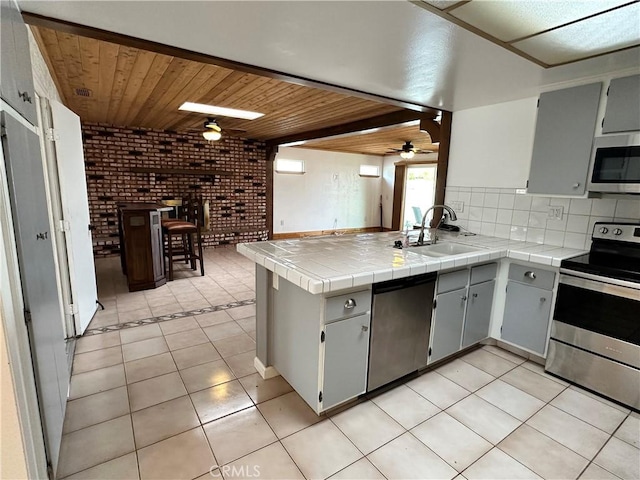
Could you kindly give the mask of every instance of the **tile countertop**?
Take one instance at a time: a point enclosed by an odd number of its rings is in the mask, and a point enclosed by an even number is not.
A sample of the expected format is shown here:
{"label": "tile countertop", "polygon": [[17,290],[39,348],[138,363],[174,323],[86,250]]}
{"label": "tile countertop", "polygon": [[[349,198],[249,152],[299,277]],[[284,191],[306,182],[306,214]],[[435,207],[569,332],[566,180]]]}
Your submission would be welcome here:
{"label": "tile countertop", "polygon": [[400,231],[351,235],[343,235],[237,244],[237,252],[313,294],[326,293],[414,275],[472,265],[502,258],[507,258],[558,267],[561,260],[586,253],[582,250],[479,235],[469,236],[439,232],[440,241],[448,241],[482,248],[478,251],[436,258],[424,256],[409,249],[392,249],[394,241],[402,239]]}

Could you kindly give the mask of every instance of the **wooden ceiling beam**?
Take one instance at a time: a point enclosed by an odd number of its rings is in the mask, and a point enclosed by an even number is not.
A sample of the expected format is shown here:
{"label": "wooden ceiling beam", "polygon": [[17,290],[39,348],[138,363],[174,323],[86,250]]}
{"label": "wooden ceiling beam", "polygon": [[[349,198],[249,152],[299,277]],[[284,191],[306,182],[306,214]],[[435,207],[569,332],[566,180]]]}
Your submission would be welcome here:
{"label": "wooden ceiling beam", "polygon": [[135,48],[202,63],[215,65],[243,72],[271,78],[295,84],[329,91],[395,106],[402,108],[435,115],[439,111],[431,107],[345,87],[335,85],[270,69],[255,66],[160,43],[134,37],[54,18],[23,11],[22,15],[25,22],[30,25],[51,29],[70,34],[82,36]]}
{"label": "wooden ceiling beam", "polygon": [[333,126],[270,139],[266,142],[270,145],[280,145],[290,143],[315,139],[361,131],[365,130],[399,124],[414,120],[420,120],[423,118],[434,118],[434,114],[426,114],[409,110],[402,110],[369,118]]}

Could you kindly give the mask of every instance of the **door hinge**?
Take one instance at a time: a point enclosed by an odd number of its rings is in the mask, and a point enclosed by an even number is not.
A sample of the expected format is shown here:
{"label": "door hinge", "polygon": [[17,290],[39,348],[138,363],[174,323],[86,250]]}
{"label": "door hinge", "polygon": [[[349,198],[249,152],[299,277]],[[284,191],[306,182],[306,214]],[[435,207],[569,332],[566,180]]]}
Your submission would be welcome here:
{"label": "door hinge", "polygon": [[501,336],[502,334],[503,328],[502,324],[500,330]]}
{"label": "door hinge", "polygon": [[606,94],[606,96],[608,96],[610,91],[610,86],[608,86]]}
{"label": "door hinge", "polygon": [[323,398],[323,395],[321,390],[319,393],[319,402],[322,402]]}
{"label": "door hinge", "polygon": [[539,107],[540,99],[538,99],[537,102],[537,109]]}
{"label": "door hinge", "polygon": [[323,332],[325,331],[321,332],[320,339],[320,340],[322,344],[325,340],[325,332]]}
{"label": "door hinge", "polygon": [[58,231],[61,232],[69,232],[71,228],[70,223],[69,221],[61,220],[58,223]]}
{"label": "door hinge", "polygon": [[65,308],[65,313],[68,315],[74,315],[79,313],[78,307],[77,304],[75,304],[71,303],[73,304],[68,304],[66,310]]}
{"label": "door hinge", "polygon": [[604,123],[605,119],[604,116],[601,123],[601,127],[604,127]]}
{"label": "door hinge", "polygon": [[526,183],[525,188],[528,188],[529,184],[529,180],[527,180]]}
{"label": "door hinge", "polygon": [[437,305],[437,299],[434,299],[433,304],[433,309],[436,309]]}
{"label": "door hinge", "polygon": [[428,352],[428,356],[429,358],[432,354],[432,349],[430,346]]}
{"label": "door hinge", "polygon": [[30,311],[25,309],[24,312],[25,324],[29,325],[32,321],[32,316]]}
{"label": "door hinge", "polygon": [[56,132],[54,128],[48,128],[46,134],[46,139],[49,141],[54,142],[58,140],[59,140],[59,136]]}

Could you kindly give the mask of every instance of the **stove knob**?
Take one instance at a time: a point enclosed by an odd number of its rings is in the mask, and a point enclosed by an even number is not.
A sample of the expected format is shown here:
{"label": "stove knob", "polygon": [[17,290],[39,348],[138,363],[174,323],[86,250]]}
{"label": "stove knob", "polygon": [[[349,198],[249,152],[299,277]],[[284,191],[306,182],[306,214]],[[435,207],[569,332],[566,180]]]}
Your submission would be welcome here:
{"label": "stove knob", "polygon": [[617,236],[621,235],[624,232],[621,229],[617,228],[613,230],[613,234]]}
{"label": "stove knob", "polygon": [[607,234],[609,231],[610,230],[606,227],[601,227],[599,230],[600,233],[603,234]]}

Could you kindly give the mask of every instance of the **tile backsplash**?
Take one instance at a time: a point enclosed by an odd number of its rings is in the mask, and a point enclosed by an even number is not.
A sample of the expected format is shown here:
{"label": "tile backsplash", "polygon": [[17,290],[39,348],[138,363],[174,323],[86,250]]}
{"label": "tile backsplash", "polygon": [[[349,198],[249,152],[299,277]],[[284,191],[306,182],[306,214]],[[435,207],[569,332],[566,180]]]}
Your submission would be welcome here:
{"label": "tile backsplash", "polygon": [[[591,199],[541,196],[516,193],[516,189],[502,188],[465,187],[447,186],[445,203],[455,209],[459,221],[451,222],[474,233],[512,239],[581,249],[590,247],[593,225],[598,221],[640,222],[640,199],[625,197],[619,199],[605,198],[597,198]],[[561,207],[563,213],[557,218],[551,218],[549,210],[553,207]]]}

